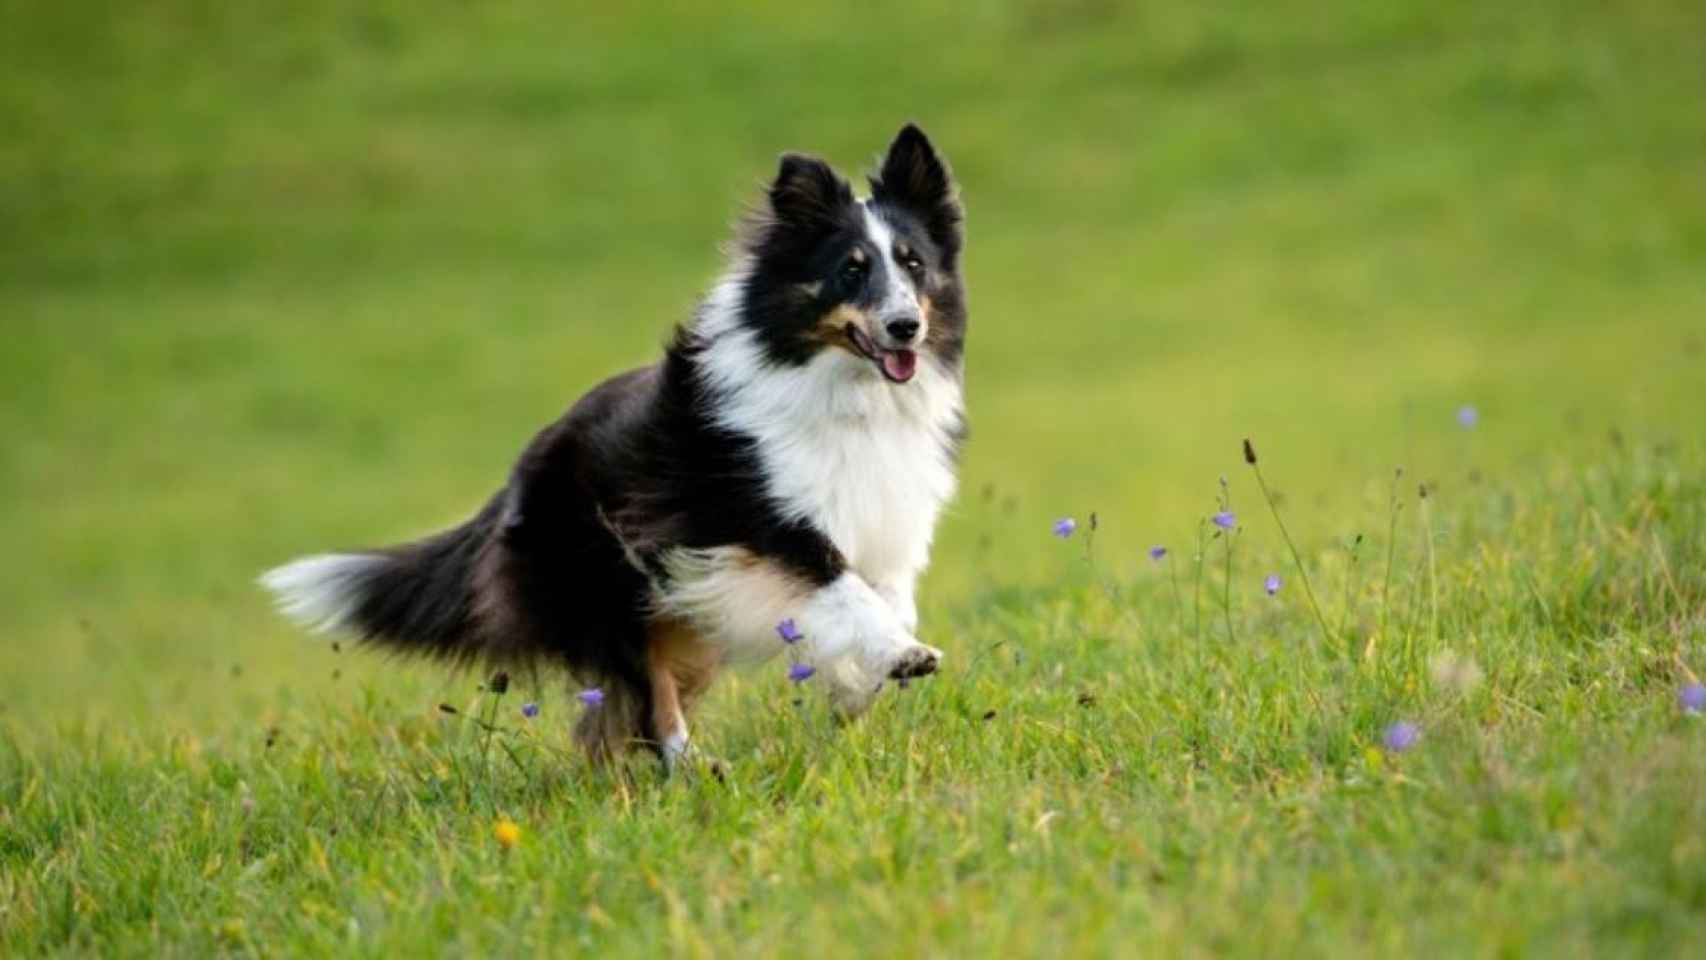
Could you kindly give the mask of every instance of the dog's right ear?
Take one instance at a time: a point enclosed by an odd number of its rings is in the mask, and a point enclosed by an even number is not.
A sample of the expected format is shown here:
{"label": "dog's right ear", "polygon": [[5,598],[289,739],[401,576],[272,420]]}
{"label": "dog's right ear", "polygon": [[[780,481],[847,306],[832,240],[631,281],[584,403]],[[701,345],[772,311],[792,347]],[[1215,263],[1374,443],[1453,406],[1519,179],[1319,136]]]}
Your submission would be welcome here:
{"label": "dog's right ear", "polygon": [[834,227],[840,214],[853,200],[851,187],[823,161],[817,158],[788,152],[781,157],[777,175],[768,192],[771,210],[777,221],[792,227],[811,229]]}

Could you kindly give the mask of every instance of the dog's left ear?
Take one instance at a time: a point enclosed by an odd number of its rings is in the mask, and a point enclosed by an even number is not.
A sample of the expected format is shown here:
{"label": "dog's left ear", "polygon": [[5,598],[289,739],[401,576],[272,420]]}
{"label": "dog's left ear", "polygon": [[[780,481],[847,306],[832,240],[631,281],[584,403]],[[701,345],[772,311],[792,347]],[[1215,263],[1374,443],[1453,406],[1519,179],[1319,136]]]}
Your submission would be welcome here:
{"label": "dog's left ear", "polygon": [[900,131],[888,149],[878,174],[870,179],[873,199],[908,209],[922,219],[933,240],[951,257],[958,252],[963,242],[962,225],[964,216],[956,185],[946,163],[920,128],[909,122]]}

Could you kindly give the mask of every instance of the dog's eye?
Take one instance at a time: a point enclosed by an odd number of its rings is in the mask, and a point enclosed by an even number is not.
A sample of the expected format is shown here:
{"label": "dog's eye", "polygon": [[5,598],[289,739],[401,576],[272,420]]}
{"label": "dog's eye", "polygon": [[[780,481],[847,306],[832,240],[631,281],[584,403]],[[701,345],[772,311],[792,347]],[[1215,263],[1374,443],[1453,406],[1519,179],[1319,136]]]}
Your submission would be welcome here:
{"label": "dog's eye", "polygon": [[915,255],[909,255],[902,260],[902,266],[916,279],[921,279],[925,271],[925,266],[921,258]]}
{"label": "dog's eye", "polygon": [[856,260],[847,262],[843,267],[841,273],[843,280],[850,284],[855,284],[861,281],[864,277],[867,269],[865,263]]}

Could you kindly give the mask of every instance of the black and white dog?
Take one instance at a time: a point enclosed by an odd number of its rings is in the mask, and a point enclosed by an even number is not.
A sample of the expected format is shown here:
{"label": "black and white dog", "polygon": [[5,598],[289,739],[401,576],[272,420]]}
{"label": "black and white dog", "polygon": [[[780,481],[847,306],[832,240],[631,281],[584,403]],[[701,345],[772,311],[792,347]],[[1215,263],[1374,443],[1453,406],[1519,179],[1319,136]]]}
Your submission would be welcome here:
{"label": "black and white dog", "polygon": [[893,141],[863,200],[819,158],[785,154],[762,207],[743,223],[726,273],[667,347],[662,362],[605,380],[532,441],[500,491],[470,522],[408,545],[302,558],[263,575],[285,613],[320,630],[348,630],[386,648],[458,662],[559,666],[606,693],[602,707],[584,713],[576,737],[596,759],[642,744],[672,763],[688,748],[687,713],[723,664],[772,657],[786,648],[780,632],[802,635],[791,651],[822,678],[838,711],[854,716],[867,708],[885,681],[933,673],[943,654],[916,639],[915,581],[926,566],[937,516],[954,491],[957,448],[964,434],[962,375],[967,316],[960,269],[962,210],[949,169],[920,129],[908,124]]}

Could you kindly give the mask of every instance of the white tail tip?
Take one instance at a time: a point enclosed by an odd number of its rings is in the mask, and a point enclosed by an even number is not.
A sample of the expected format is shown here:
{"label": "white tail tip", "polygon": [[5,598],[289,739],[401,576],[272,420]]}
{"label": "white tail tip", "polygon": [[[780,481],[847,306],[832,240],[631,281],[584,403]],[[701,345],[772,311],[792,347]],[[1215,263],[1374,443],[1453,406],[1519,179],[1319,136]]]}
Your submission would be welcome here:
{"label": "white tail tip", "polygon": [[361,586],[365,573],[385,560],[380,556],[357,554],[321,554],[301,558],[266,572],[257,581],[274,594],[277,608],[286,616],[317,632],[327,632],[349,626],[361,599]]}

